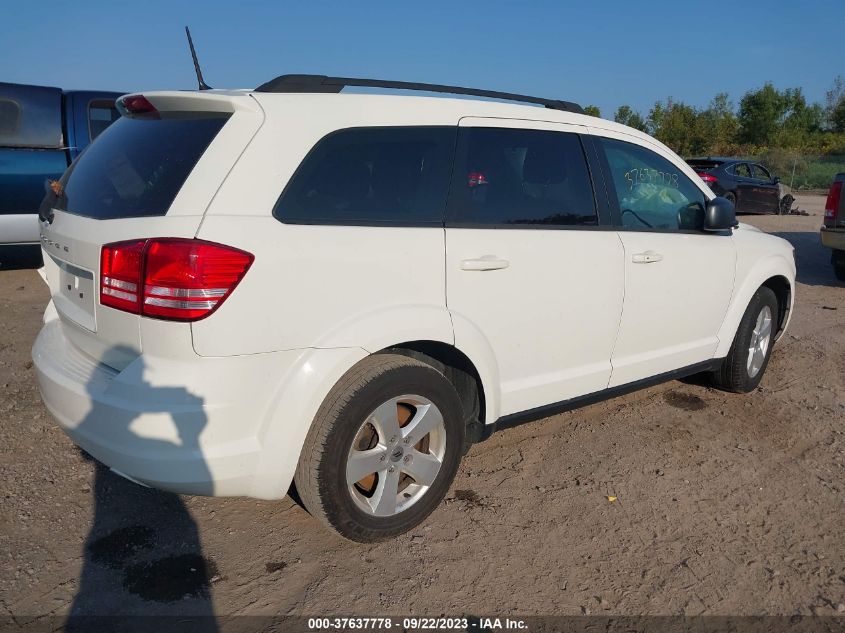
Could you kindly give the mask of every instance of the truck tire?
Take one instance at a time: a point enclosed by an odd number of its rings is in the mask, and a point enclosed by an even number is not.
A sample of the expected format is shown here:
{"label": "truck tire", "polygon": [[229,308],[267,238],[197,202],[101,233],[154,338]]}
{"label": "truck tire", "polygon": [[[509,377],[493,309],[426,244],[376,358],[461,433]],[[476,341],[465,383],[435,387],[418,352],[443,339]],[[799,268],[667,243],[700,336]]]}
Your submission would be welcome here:
{"label": "truck tire", "polygon": [[832,253],[831,261],[834,270],[834,274],[839,281],[845,281],[845,251],[835,250]]}

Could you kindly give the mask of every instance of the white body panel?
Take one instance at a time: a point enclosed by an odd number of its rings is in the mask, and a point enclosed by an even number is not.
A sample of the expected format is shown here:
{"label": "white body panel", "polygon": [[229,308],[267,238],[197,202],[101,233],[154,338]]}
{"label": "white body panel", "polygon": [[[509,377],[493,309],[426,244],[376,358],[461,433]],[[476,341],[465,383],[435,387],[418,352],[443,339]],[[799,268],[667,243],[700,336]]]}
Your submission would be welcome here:
{"label": "white body panel", "polygon": [[[624,292],[623,247],[616,232],[602,230],[480,228],[446,228],[446,255],[447,301],[450,313],[475,326],[487,342],[496,361],[499,384],[499,415],[508,415],[605,389],[611,374],[611,355],[621,315]],[[465,117],[460,120],[460,126],[531,129],[586,134],[586,127],[538,120]],[[506,263],[504,269],[468,270],[467,262],[493,258]],[[462,348],[463,334],[456,334],[455,344]]]}
{"label": "white body panel", "polygon": [[[499,415],[507,415],[605,389],[611,374],[611,355],[621,313],[624,290],[622,270],[623,250],[617,234],[610,231],[465,229],[447,229],[447,279],[449,311],[482,333],[496,360],[500,395]],[[461,269],[461,261],[490,255],[509,261],[509,267],[500,270],[470,271]],[[455,345],[462,349],[465,335],[456,329]],[[588,268],[578,264],[588,259],[592,262]]]}
{"label": "white body panel", "polygon": [[23,244],[38,244],[39,238],[38,218],[37,214],[31,213],[25,214],[6,214],[0,215],[0,236],[4,245]]}
{"label": "white body panel", "polygon": [[[766,279],[780,275],[793,287],[795,270],[788,243],[744,228],[729,236],[627,232],[608,227],[573,230],[446,229],[439,227],[291,225],[273,218],[272,210],[285,186],[315,142],[331,132],[348,127],[483,124],[478,118],[497,118],[495,125],[571,131],[622,138],[660,153],[693,179],[696,174],[667,148],[643,134],[614,123],[571,113],[480,101],[368,95],[306,95],[211,91],[203,93],[150,93],[145,96],[160,109],[228,110],[234,113],[189,176],[165,217],[97,221],[58,212],[52,225],[42,226],[46,273],[54,301],[32,352],[44,400],[63,428],[95,457],[135,480],[177,492],[278,498],[286,495],[308,428],[328,392],[357,361],[378,350],[418,340],[456,346],[477,370],[485,406],[484,422],[724,356],[751,296]],[[195,237],[247,250],[255,262],[230,297],[210,317],[190,324],[143,318],[78,298],[77,282],[84,292],[98,290],[100,249],[104,243],[147,237]],[[463,270],[462,261],[485,256],[507,259],[509,267],[491,271]],[[660,263],[632,264],[631,255],[651,249],[665,256]],[[90,289],[75,271],[91,275]],[[63,291],[69,281],[77,296]]]}
{"label": "white body panel", "polygon": [[195,350],[202,356],[246,354],[310,347],[326,348],[356,346],[373,351],[408,340],[434,340],[453,344],[453,334],[445,303],[444,234],[443,228],[353,227],[284,224],[271,217],[242,217],[234,224],[231,217],[207,216],[197,236],[203,239],[230,244],[249,252],[261,253],[235,293],[261,301],[259,311],[253,301],[228,301],[210,318],[192,324]]}
{"label": "white body panel", "polygon": [[747,306],[755,292],[765,281],[774,277],[782,277],[788,280],[791,287],[790,303],[786,321],[781,326],[780,337],[788,325],[795,299],[795,283],[796,268],[792,246],[787,240],[764,233],[749,225],[741,224],[738,230],[734,230],[732,238],[735,245],[737,258],[735,279],[731,301],[719,332],[719,343],[713,357],[721,358],[727,355],[737,329]]}
{"label": "white body panel", "polygon": [[[611,387],[625,384],[712,359],[719,341],[718,334],[732,294],[736,258],[734,244],[730,235],[675,233],[654,233],[642,231],[622,231],[619,235],[624,245],[625,295],[621,324],[613,352],[613,373],[610,383]],[[636,256],[650,252],[656,261],[643,261]]]}

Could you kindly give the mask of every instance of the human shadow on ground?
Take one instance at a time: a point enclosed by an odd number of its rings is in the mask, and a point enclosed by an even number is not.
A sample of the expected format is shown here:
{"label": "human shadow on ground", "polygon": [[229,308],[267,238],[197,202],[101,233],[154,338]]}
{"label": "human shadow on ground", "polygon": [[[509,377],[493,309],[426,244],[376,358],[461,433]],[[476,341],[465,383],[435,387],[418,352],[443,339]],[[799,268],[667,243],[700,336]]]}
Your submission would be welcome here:
{"label": "human shadow on ground", "polygon": [[[220,577],[215,561],[204,554],[197,526],[180,495],[144,487],[120,476],[83,452],[95,464],[92,523],[83,548],[83,564],[78,588],[65,627],[70,632],[151,630],[171,630],[213,632],[217,630],[210,587]],[[139,464],[153,465],[152,473],[166,469],[189,482],[189,487],[198,494],[211,494],[210,476],[198,439],[207,422],[201,399],[181,387],[156,387],[145,381],[143,363],[139,356],[119,376],[129,375],[126,383],[118,384],[118,376],[92,378],[87,388],[93,404],[77,429],[79,445],[115,464],[108,454],[113,450],[130,456],[123,467],[130,472]],[[160,414],[155,434],[168,439],[144,437],[133,431],[133,422],[145,414]],[[142,402],[142,407],[111,406],[120,403],[120,389],[131,383],[134,403]],[[118,346],[109,352],[124,357],[132,351]],[[167,417],[173,421],[168,434]],[[148,618],[137,617],[153,615],[155,624]]]}

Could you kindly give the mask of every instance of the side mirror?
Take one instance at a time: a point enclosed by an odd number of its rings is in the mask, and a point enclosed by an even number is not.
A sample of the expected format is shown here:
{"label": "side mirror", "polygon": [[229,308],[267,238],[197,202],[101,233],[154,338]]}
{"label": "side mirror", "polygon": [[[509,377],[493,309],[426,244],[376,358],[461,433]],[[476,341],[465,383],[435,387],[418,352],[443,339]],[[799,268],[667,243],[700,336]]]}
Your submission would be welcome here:
{"label": "side mirror", "polygon": [[773,179],[773,183],[775,184],[779,184],[781,181],[780,177],[776,176]]}
{"label": "side mirror", "polygon": [[722,197],[716,197],[706,204],[703,228],[706,231],[724,231],[736,227],[738,223],[737,222],[733,203],[727,199]]}

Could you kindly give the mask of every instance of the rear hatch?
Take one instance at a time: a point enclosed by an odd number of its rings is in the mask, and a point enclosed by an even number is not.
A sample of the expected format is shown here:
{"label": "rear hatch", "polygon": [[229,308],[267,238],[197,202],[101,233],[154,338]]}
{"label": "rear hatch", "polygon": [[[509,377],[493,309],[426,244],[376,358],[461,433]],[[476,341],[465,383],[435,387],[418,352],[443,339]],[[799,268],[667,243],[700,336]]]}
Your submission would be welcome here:
{"label": "rear hatch", "polygon": [[[141,316],[101,305],[98,299],[101,251],[104,244],[157,237],[194,238],[208,205],[237,159],[260,126],[264,117],[258,105],[247,93],[151,93],[123,98],[123,116],[103,132],[74,162],[57,183],[52,183],[41,209],[41,237],[47,280],[65,334],[83,353],[120,370],[142,351],[142,330]],[[185,323],[172,323],[174,334],[179,328],[190,338],[190,326]]]}

